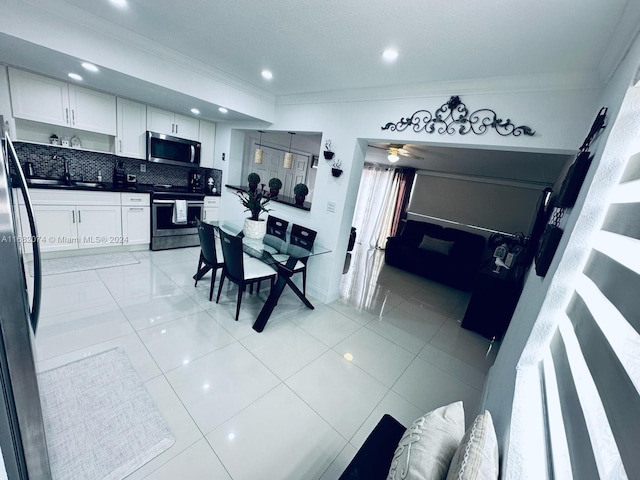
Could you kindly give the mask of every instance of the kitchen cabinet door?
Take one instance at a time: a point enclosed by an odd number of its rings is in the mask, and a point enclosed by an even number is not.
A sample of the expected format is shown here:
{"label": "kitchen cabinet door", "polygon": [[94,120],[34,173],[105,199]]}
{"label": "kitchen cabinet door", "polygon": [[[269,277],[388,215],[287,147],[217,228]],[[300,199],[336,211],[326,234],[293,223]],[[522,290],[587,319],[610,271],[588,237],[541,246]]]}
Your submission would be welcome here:
{"label": "kitchen cabinet door", "polygon": [[116,102],[114,96],[95,91],[19,70],[9,69],[13,117],[49,124],[62,126],[109,135],[116,136]]}
{"label": "kitchen cabinet door", "polygon": [[193,140],[198,140],[199,134],[199,120],[189,117],[178,114],[175,114],[174,120],[175,126],[175,136],[182,138]]}
{"label": "kitchen cabinet door", "polygon": [[123,245],[122,244],[121,210],[120,206],[110,205],[85,205],[77,207],[77,232],[79,248],[91,248]]}
{"label": "kitchen cabinet door", "polygon": [[62,126],[69,126],[69,100],[67,83],[15,69],[9,68],[10,90],[13,113],[13,117],[22,119]]}
{"label": "kitchen cabinet door", "polygon": [[142,159],[146,159],[146,141],[147,119],[147,109],[146,105],[133,102],[121,98],[117,98],[117,135],[116,154],[119,156]]}
{"label": "kitchen cabinet door", "polygon": [[201,144],[201,161],[200,166],[206,168],[214,168],[215,152],[215,133],[216,125],[213,123],[200,121],[198,139]]}
{"label": "kitchen cabinet door", "polygon": [[116,98],[111,95],[73,85],[69,85],[70,123],[71,127],[92,132],[115,136],[117,132],[116,123]]}
{"label": "kitchen cabinet door", "polygon": [[78,249],[77,230],[77,216],[74,206],[62,205],[33,205],[36,223],[40,240],[40,248],[42,252]]}
{"label": "kitchen cabinet door", "polygon": [[198,140],[199,126],[199,120],[171,112],[151,107],[147,107],[147,129],[150,131],[192,140]]}
{"label": "kitchen cabinet door", "polygon": [[122,207],[122,233],[124,245],[145,244],[150,244],[150,207]]}

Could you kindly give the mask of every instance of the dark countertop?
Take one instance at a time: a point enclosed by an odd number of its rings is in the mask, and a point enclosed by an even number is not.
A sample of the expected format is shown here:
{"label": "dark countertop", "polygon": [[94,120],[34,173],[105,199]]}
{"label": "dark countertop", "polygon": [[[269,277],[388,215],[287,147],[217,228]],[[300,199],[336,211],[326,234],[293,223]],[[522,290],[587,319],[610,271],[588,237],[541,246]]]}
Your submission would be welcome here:
{"label": "dark countertop", "polygon": [[[188,186],[177,186],[170,188],[163,188],[153,184],[136,184],[129,186],[116,185],[110,182],[83,182],[86,183],[96,183],[100,185],[88,185],[78,181],[69,185],[49,184],[38,184],[30,183],[30,179],[26,179],[28,188],[66,190],[91,191],[131,192],[140,193],[167,192],[188,193]],[[210,194],[207,196],[215,196],[219,197],[220,193]],[[13,186],[18,185],[16,181],[12,179]]]}
{"label": "dark countertop", "polygon": [[[271,202],[275,202],[291,206],[303,210],[310,211],[312,203],[305,201],[302,206],[295,204],[295,198],[281,195],[278,195],[277,197],[270,199]],[[226,188],[236,191],[240,190],[245,192],[249,190],[249,186],[240,186],[225,184]]]}

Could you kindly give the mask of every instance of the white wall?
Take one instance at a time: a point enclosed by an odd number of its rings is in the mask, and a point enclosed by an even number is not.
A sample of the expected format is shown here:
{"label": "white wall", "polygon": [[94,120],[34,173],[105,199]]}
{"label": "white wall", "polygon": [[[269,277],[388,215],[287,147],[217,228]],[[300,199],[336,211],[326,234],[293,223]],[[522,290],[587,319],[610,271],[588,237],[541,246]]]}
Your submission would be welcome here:
{"label": "white wall", "polygon": [[[282,206],[283,217],[303,224],[318,231],[318,242],[333,251],[329,254],[313,259],[309,269],[308,286],[312,294],[324,301],[331,301],[338,297],[340,280],[364,161],[367,140],[376,139],[400,143],[427,141],[443,145],[482,146],[501,149],[548,152],[572,152],[580,145],[598,109],[596,101],[599,92],[592,89],[569,89],[515,92],[516,84],[509,92],[487,91],[480,93],[469,93],[461,97],[470,109],[490,108],[503,118],[511,118],[515,123],[528,125],[536,131],[535,136],[503,137],[492,130],[481,136],[471,135],[442,135],[411,131],[397,132],[382,131],[381,127],[391,121],[395,122],[424,108],[434,111],[449,99],[452,93],[448,88],[439,95],[373,101],[310,103],[289,103],[276,106],[276,120],[269,129],[283,131],[322,131],[323,141],[331,138],[337,158],[342,161],[344,173],[339,179],[331,176],[331,163],[321,157],[316,179],[313,205],[310,213]],[[240,142],[236,144],[216,145],[216,152],[230,151],[224,182],[240,179],[242,150]],[[223,191],[222,207],[231,213],[239,211],[239,202],[230,192]],[[327,212],[328,201],[336,202],[335,213]]]}
{"label": "white wall", "polygon": [[[619,135],[609,137],[612,130],[624,124],[628,132],[635,131],[636,144],[640,127],[637,112],[625,112],[619,117],[620,107],[628,89],[636,79],[640,57],[640,40],[636,39],[628,53],[599,98],[598,105],[608,107],[607,128],[593,146],[594,159],[575,207],[566,215],[561,242],[546,277],[540,278],[530,271],[524,289],[499,353],[485,385],[483,406],[491,411],[503,451],[503,478],[540,478],[530,474],[536,468],[535,453],[527,442],[526,428],[535,409],[527,395],[539,359],[539,354],[555,327],[558,313],[563,310],[573,287],[573,279],[584,263],[590,236],[598,224],[608,192],[616,182],[633,146],[627,137]],[[640,102],[638,92],[632,94]],[[595,118],[596,109],[590,117]]]}

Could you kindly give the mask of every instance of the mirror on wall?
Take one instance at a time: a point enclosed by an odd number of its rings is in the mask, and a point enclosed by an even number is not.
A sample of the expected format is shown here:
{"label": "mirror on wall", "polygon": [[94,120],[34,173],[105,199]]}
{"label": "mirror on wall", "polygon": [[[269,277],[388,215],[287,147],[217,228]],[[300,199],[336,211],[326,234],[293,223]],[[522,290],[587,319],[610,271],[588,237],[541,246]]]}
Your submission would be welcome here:
{"label": "mirror on wall", "polygon": [[[279,196],[290,198],[294,197],[293,189],[296,184],[303,183],[308,186],[309,192],[306,198],[306,202],[312,203],[317,169],[317,159],[320,153],[322,134],[305,132],[288,132],[264,130],[262,131],[247,131],[245,135],[242,172],[243,185],[245,184],[248,174],[254,172],[258,174],[268,190],[268,183],[271,178],[279,178],[282,183]],[[257,149],[263,151],[256,156]],[[261,163],[256,163],[257,159]]]}

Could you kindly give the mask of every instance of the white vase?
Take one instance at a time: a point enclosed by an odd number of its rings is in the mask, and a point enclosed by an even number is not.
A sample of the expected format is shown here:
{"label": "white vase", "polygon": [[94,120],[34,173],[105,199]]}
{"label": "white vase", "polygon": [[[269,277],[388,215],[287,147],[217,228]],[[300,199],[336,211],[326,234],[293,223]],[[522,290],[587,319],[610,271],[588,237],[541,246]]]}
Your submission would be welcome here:
{"label": "white vase", "polygon": [[267,226],[267,222],[263,220],[253,220],[247,217],[245,220],[243,231],[245,237],[249,239],[262,240],[266,234]]}

